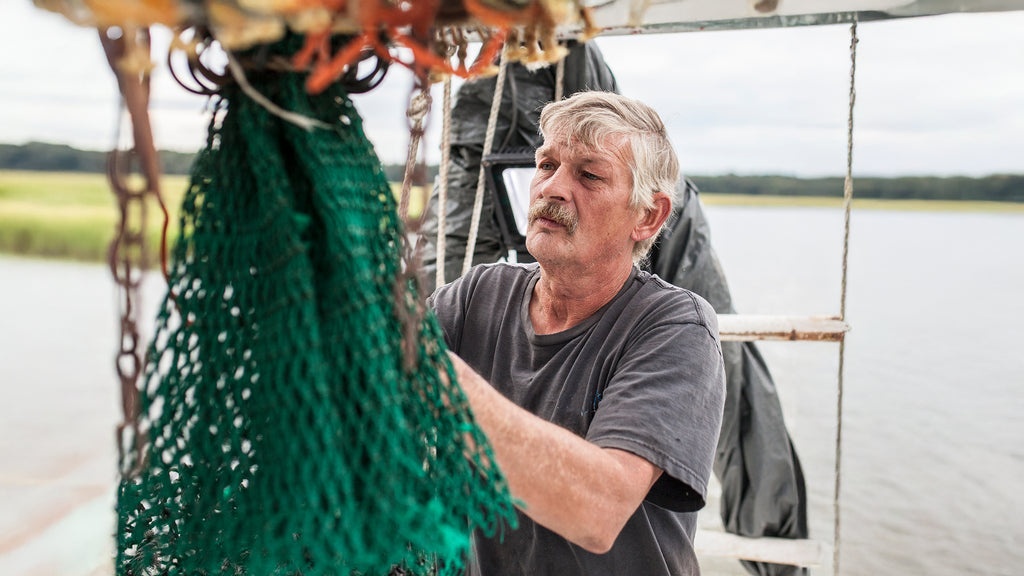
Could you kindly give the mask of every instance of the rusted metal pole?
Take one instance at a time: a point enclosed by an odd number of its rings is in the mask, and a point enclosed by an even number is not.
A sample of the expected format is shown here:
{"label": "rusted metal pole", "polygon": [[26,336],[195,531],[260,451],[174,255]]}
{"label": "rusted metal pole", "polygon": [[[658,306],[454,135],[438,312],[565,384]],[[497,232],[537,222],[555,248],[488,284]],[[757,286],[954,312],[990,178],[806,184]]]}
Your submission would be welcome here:
{"label": "rusted metal pole", "polygon": [[724,341],[748,341],[771,340],[798,341],[818,341],[837,342],[842,341],[850,328],[843,320],[836,316],[778,316],[722,314],[718,316],[720,337]]}

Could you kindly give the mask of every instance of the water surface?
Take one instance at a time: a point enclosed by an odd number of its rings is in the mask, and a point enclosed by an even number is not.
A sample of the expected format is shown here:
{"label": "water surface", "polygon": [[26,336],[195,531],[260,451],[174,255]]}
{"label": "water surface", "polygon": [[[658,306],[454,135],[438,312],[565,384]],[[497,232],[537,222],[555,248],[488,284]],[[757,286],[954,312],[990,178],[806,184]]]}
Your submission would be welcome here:
{"label": "water surface", "polygon": [[[1011,575],[1024,566],[1024,495],[1019,488],[1024,469],[1024,357],[1020,353],[1024,315],[1024,267],[1017,252],[1024,244],[1024,214],[859,211],[852,221],[847,318],[853,328],[846,346],[842,459],[842,574]],[[105,267],[0,257],[0,510],[0,574],[100,574],[109,564],[109,510],[114,470],[113,429],[119,418],[119,395],[114,370],[116,292]],[[763,314],[838,314],[841,288],[842,214],[834,208],[708,207],[715,245],[740,312]],[[811,500],[812,537],[831,543],[838,345],[827,343],[761,343],[779,389],[789,427],[805,467]],[[162,295],[158,279],[147,283],[146,304],[152,311]],[[743,574],[735,562],[710,561],[708,568]],[[92,512],[64,517],[69,510]],[[829,565],[813,573],[831,574]]]}

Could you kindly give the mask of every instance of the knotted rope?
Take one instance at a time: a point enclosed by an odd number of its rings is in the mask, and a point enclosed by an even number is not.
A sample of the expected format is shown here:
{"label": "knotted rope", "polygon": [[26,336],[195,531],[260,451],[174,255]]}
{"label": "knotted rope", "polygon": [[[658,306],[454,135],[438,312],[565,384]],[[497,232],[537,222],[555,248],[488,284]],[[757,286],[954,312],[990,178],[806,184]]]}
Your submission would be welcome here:
{"label": "knotted rope", "polygon": [[450,132],[451,128],[451,97],[452,83],[451,76],[447,76],[444,81],[443,104],[443,117],[441,151],[441,162],[439,172],[437,208],[438,229],[436,243],[436,261],[435,286],[441,286],[445,284],[446,221],[449,165],[451,146]]}
{"label": "knotted rope", "polygon": [[[501,103],[505,79],[507,71],[508,59],[503,52],[501,57],[500,64],[496,80],[496,84],[485,137],[484,147],[482,152],[477,187],[463,266],[462,275],[466,274],[472,266],[473,256],[479,231],[479,222],[481,216],[486,179],[486,169],[482,159],[490,154],[492,150],[495,131]],[[439,266],[443,266],[443,261],[439,261]]]}
{"label": "knotted rope", "polygon": [[405,223],[409,221],[409,209],[411,188],[420,142],[424,134],[424,122],[432,104],[429,83],[424,82],[420,90],[411,97],[407,113],[410,123],[410,137],[399,207],[399,214]]}
{"label": "knotted rope", "polygon": [[[853,179],[852,175],[854,110],[856,97],[855,86],[856,56],[856,48],[859,41],[856,33],[857,23],[855,18],[850,29],[850,56],[851,60],[849,100],[847,131],[847,161],[844,185],[844,236],[843,240],[840,318],[845,321],[846,313],[850,220],[853,192]],[[839,343],[839,355],[837,393],[837,426],[835,450],[835,465],[834,476],[835,480],[833,505],[834,515],[833,573],[838,576],[840,563],[840,502],[842,419],[844,385],[843,376],[844,372],[845,336]]]}
{"label": "knotted rope", "polygon": [[558,61],[556,67],[555,88],[554,101],[557,102],[561,100],[564,94],[564,84],[565,64],[565,60],[568,54],[567,52],[566,55],[562,56]]}

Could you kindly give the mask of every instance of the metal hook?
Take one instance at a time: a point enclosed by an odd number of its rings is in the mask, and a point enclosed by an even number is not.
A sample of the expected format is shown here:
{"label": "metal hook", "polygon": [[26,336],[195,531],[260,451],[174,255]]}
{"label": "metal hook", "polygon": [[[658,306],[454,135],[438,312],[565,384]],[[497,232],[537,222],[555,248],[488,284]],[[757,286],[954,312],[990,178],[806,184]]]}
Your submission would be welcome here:
{"label": "metal hook", "polygon": [[[202,62],[202,54],[210,45],[212,38],[204,28],[198,27],[177,29],[175,39],[168,53],[167,63],[169,71],[176,82],[186,90],[197,95],[210,96],[219,92],[219,88],[229,81],[229,75],[214,72]],[[187,69],[192,79],[192,83],[185,82],[175,69],[173,55],[180,51],[186,55]],[[187,41],[183,39],[185,33],[192,30],[192,38]]]}
{"label": "metal hook", "polygon": [[[377,87],[383,80],[386,75],[391,62],[381,58],[374,52],[372,48],[367,48],[360,56],[358,62],[347,69],[341,78],[343,85],[348,92],[352,94],[361,94],[369,91]],[[371,57],[375,60],[373,69],[367,74],[361,77],[359,75],[359,64],[364,61],[369,60]]]}

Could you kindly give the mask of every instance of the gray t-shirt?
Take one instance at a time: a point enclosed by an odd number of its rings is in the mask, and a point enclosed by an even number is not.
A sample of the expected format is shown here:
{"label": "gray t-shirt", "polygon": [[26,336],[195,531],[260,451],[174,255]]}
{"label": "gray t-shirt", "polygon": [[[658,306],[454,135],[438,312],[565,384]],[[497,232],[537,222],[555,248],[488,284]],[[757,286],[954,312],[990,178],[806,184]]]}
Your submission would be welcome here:
{"label": "gray t-shirt", "polygon": [[725,379],[716,316],[710,305],[698,296],[635,268],[617,295],[592,316],[563,333],[536,335],[529,317],[529,301],[540,272],[538,265],[493,264],[474,267],[466,276],[437,290],[431,300],[449,347],[509,399],[538,416],[570,430],[599,447],[623,449],[646,459],[664,471],[607,554],[591,554],[519,513],[519,528],[503,527],[495,538],[476,538],[469,574],[482,576],[602,574],[645,575],[694,575],[700,572],[692,546],[697,510],[703,507],[722,415]]}

